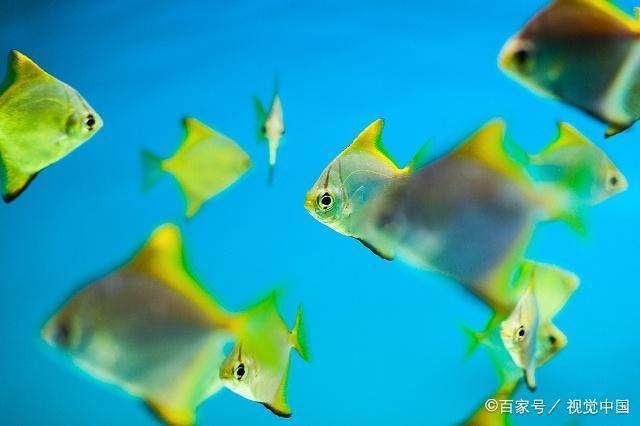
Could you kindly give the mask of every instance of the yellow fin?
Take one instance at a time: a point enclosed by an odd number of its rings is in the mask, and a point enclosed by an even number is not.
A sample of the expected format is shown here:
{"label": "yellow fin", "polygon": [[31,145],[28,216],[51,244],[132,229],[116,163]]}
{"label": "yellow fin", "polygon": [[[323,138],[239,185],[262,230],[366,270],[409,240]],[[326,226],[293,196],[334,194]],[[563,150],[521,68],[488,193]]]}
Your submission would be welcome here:
{"label": "yellow fin", "polygon": [[382,133],[384,126],[384,120],[380,118],[371,123],[359,134],[345,151],[362,151],[382,158],[391,163],[396,169],[397,166],[384,146],[382,140]]}
{"label": "yellow fin", "polygon": [[151,412],[166,424],[170,426],[190,426],[195,425],[195,415],[192,410],[184,408],[171,408],[150,400],[145,400],[145,404]]}
{"label": "yellow fin", "polygon": [[472,158],[484,164],[490,168],[508,177],[512,178],[517,182],[530,184],[526,174],[522,169],[507,153],[503,145],[505,130],[505,122],[501,119],[495,119],[490,121],[477,131],[451,154],[451,156]]}
{"label": "yellow fin", "polygon": [[557,124],[558,130],[556,139],[543,150],[539,155],[549,152],[552,152],[558,149],[574,146],[593,146],[593,143],[591,142],[571,125],[565,122],[561,122]]}
{"label": "yellow fin", "polygon": [[288,378],[290,366],[290,359],[287,363],[286,372],[277,390],[273,401],[269,402],[263,402],[263,405],[275,414],[280,417],[288,418],[291,417],[292,413],[291,409],[286,400],[286,389]]}
{"label": "yellow fin", "polygon": [[304,326],[302,305],[300,305],[297,310],[296,319],[293,328],[291,332],[291,341],[292,345],[303,359],[306,361],[310,361],[310,356],[307,344],[307,340],[306,331]]}
{"label": "yellow fin", "polygon": [[26,173],[6,162],[0,157],[0,168],[2,171],[2,185],[3,183],[2,192],[3,200],[8,203],[16,199],[28,186],[37,175],[37,173],[32,174]]}
{"label": "yellow fin", "polygon": [[584,36],[600,36],[611,35],[620,36],[631,35],[640,29],[639,23],[616,6],[612,2],[604,0],[555,0],[538,18],[553,22],[565,22],[570,21],[572,25],[566,25],[560,30],[571,34],[580,34]]}
{"label": "yellow fin", "polygon": [[155,230],[143,248],[139,251],[131,262],[125,267],[130,270],[152,276],[190,300],[206,313],[214,322],[226,324],[230,319],[229,314],[225,312],[206,290],[201,287],[191,274],[186,265],[181,235],[178,227],[172,224],[163,224]]}
{"label": "yellow fin", "polygon": [[183,124],[186,133],[184,142],[181,148],[188,149],[192,146],[202,141],[216,136],[216,132],[198,120],[194,118],[190,117],[183,118]]}
{"label": "yellow fin", "polygon": [[38,65],[25,55],[16,50],[12,50],[9,55],[9,73],[14,81],[33,81],[39,79],[52,79],[54,78],[40,68]]}
{"label": "yellow fin", "polygon": [[521,276],[526,276],[535,272],[534,277],[534,291],[538,304],[539,314],[541,322],[549,320],[559,312],[579,285],[579,278],[571,272],[562,269],[554,265],[547,264],[530,261],[524,261],[522,267],[523,271]]}

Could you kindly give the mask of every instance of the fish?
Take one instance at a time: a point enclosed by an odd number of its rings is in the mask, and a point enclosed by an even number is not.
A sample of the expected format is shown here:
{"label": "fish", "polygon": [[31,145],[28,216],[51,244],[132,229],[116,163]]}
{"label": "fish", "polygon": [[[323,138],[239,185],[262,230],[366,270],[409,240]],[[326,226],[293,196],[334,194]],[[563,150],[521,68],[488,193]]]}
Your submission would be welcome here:
{"label": "fish", "polygon": [[76,90],[46,72],[27,56],[16,50],[9,52],[7,73],[0,90],[0,168],[2,179],[2,198],[7,203],[16,199],[42,170],[62,159],[92,137],[103,127],[103,121],[98,114]]}
{"label": "fish", "polygon": [[227,357],[220,368],[220,377],[225,386],[233,392],[253,401],[260,402],[273,413],[281,417],[291,417],[292,412],[287,400],[287,385],[290,366],[290,349],[294,348],[304,360],[309,361],[310,357],[303,321],[302,307],[299,307],[293,328],[290,332],[276,307],[276,292],[270,295],[242,313],[241,333]]}
{"label": "fish", "polygon": [[175,225],[165,224],[156,229],[142,248],[123,266],[74,293],[45,323],[41,331],[42,337],[47,344],[67,355],[81,370],[98,379],[116,386],[132,396],[142,399],[150,410],[167,425],[193,425],[196,420],[195,410],[207,398],[223,388],[219,375],[219,369],[226,356],[224,347],[234,340],[238,332],[236,320],[193,278],[186,264],[179,230]]}
{"label": "fish", "polygon": [[516,291],[524,285],[528,285],[513,310],[505,320],[500,323],[500,333],[503,344],[515,364],[523,370],[526,384],[532,390],[536,389],[535,370],[549,360],[567,344],[567,338],[552,322],[553,317],[562,309],[579,284],[579,279],[573,274],[551,265],[543,264],[529,261],[523,265],[516,280]]}
{"label": "fish", "polygon": [[499,55],[499,67],[509,76],[541,95],[557,99],[581,110],[608,125],[605,136],[610,137],[630,128],[640,116],[640,22],[627,15],[611,2],[603,0],[555,0],[537,14],[517,33],[506,42]]}
{"label": "fish", "polygon": [[399,259],[420,269],[436,271],[456,281],[485,303],[497,310],[509,313],[513,308],[510,285],[514,273],[522,263],[522,257],[536,225],[541,221],[562,220],[569,222],[577,213],[572,206],[559,202],[563,195],[559,190],[538,187],[518,161],[510,156],[505,143],[505,123],[498,118],[488,122],[449,153],[429,162],[423,146],[405,167],[400,168],[387,152],[382,143],[383,120],[374,121],[340,154],[328,165],[306,194],[304,207],[313,218],[340,234],[356,239],[378,256],[387,260]]}
{"label": "fish", "polygon": [[500,401],[509,400],[513,400],[513,396],[518,388],[519,381],[513,381],[500,384],[495,392],[486,398],[482,400],[481,404],[463,421],[460,424],[467,426],[506,426],[511,424],[509,413],[501,411],[498,405],[496,410],[490,410],[486,408],[486,401],[491,400],[495,400],[499,405]]}
{"label": "fish", "polygon": [[561,188],[567,195],[567,202],[575,204],[573,209],[578,209],[584,206],[593,206],[627,190],[628,182],[624,175],[606,154],[571,125],[565,122],[559,122],[558,127],[557,137],[539,153],[533,155],[529,154],[516,144],[511,144],[512,153],[521,161],[535,181],[543,185],[548,185]]}
{"label": "fish", "polygon": [[268,146],[269,182],[272,182],[273,176],[273,171],[275,167],[277,159],[277,154],[280,144],[282,138],[285,133],[285,127],[282,106],[276,83],[274,89],[271,105],[267,112],[260,100],[254,96],[254,107],[256,111],[258,126],[258,140],[267,142]]}
{"label": "fish", "polygon": [[383,119],[377,119],[368,125],[352,142],[349,146],[330,162],[306,194],[304,207],[312,217],[340,234],[354,238],[381,257],[388,260],[393,259],[394,254],[386,251],[381,247],[375,247],[367,242],[364,227],[368,203],[379,193],[390,185],[394,185],[397,179],[407,175],[408,169],[400,169],[390,157],[382,141]]}
{"label": "fish", "polygon": [[144,189],[151,188],[162,176],[164,171],[176,179],[186,199],[186,217],[191,218],[198,212],[204,203],[230,186],[243,176],[251,168],[251,160],[248,154],[235,142],[226,136],[210,128],[195,118],[187,117],[182,121],[185,132],[184,140],[179,148],[171,157],[163,159],[147,150],[142,150],[142,159],[145,176]]}

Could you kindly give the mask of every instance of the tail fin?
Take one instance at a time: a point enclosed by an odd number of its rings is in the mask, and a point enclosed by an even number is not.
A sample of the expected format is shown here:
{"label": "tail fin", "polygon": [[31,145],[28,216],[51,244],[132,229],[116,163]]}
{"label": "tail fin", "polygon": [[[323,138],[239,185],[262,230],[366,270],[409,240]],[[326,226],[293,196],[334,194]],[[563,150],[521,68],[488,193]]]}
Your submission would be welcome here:
{"label": "tail fin", "polygon": [[305,361],[310,361],[310,356],[307,343],[307,339],[306,332],[304,327],[302,306],[300,305],[298,309],[295,322],[293,328],[291,332],[291,344]]}
{"label": "tail fin", "polygon": [[465,358],[469,358],[475,351],[482,342],[483,337],[484,337],[482,333],[477,331],[466,325],[462,324],[461,327],[463,331],[467,338],[467,348],[465,352]]}
{"label": "tail fin", "polygon": [[256,121],[257,125],[256,130],[256,136],[258,141],[265,141],[266,139],[264,127],[267,117],[267,113],[263,105],[259,99],[254,96],[253,99],[254,109],[256,113]]}
{"label": "tail fin", "polygon": [[163,170],[161,166],[162,159],[150,151],[146,150],[142,150],[141,155],[143,171],[143,189],[144,191],[148,190],[156,184],[158,180],[162,177]]}

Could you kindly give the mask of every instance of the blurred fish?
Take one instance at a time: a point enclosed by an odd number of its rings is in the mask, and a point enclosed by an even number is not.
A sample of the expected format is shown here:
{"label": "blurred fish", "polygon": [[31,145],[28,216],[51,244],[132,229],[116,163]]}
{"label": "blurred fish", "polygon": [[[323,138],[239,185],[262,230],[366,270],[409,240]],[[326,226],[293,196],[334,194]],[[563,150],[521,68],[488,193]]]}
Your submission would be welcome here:
{"label": "blurred fish", "polygon": [[157,229],[142,249],[124,266],[75,293],[42,327],[42,337],[50,345],[66,353],[77,366],[94,377],[117,386],[134,396],[142,398],[150,409],[168,425],[190,425],[195,423],[195,411],[199,404],[222,387],[218,374],[219,368],[225,357],[223,346],[232,340],[233,319],[195,280],[186,268],[179,230],[175,226],[166,224]]}
{"label": "blurred fish", "polygon": [[0,166],[3,184],[2,193],[5,202],[10,202],[20,195],[40,171],[63,158],[94,135],[103,125],[101,118],[88,104],[77,91],[45,72],[29,58],[15,49],[9,54],[7,75],[0,89]]}
{"label": "blurred fish", "polygon": [[285,132],[285,127],[283,117],[282,107],[276,83],[274,88],[273,97],[269,111],[267,112],[259,99],[254,96],[254,106],[256,111],[258,123],[258,139],[261,141],[267,141],[269,154],[269,183],[273,178],[273,170],[275,166],[277,158],[277,153],[281,139]]}
{"label": "blurred fish", "polygon": [[544,95],[553,97],[578,108],[608,124],[607,137],[628,129],[640,116],[640,22],[625,14],[611,2],[603,0],[555,0],[531,19],[524,28],[507,42],[499,56],[499,64],[506,73],[530,88]]}
{"label": "blurred fish", "polygon": [[407,170],[398,168],[394,161],[388,155],[382,141],[383,119],[377,119],[356,137],[354,141],[328,165],[306,195],[305,208],[315,219],[341,234],[355,238],[381,257],[389,260],[393,258],[393,254],[384,252],[381,248],[373,247],[366,239],[363,226],[366,222],[366,204],[388,186],[395,184],[394,178],[407,175]]}
{"label": "blurred fish", "polygon": [[530,155],[516,145],[512,144],[513,153],[525,166],[535,180],[544,184],[563,188],[571,202],[578,204],[577,209],[581,205],[592,206],[626,190],[628,186],[627,179],[602,150],[592,143],[569,124],[563,122],[558,124],[558,134],[555,140],[538,154]]}
{"label": "blurred fish", "polygon": [[579,282],[578,278],[573,274],[551,265],[532,262],[526,262],[520,270],[519,275],[516,279],[515,292],[524,285],[527,285],[514,309],[506,320],[501,323],[501,338],[514,363],[524,371],[525,382],[532,391],[536,387],[535,374],[535,369],[546,362],[568,343],[563,333],[552,324],[551,320],[562,308],[578,286]]}
{"label": "blurred fish", "polygon": [[187,205],[186,214],[188,218],[193,217],[198,211],[203,203],[221,192],[240,178],[251,166],[250,158],[234,141],[210,128],[194,118],[184,118],[183,123],[186,133],[182,144],[173,156],[163,160],[147,150],[142,152],[142,156],[145,173],[145,188],[151,187],[162,175],[163,171],[172,175],[178,182],[185,196]]}
{"label": "blurred fish", "polygon": [[309,357],[303,323],[302,311],[299,307],[293,330],[289,332],[287,326],[278,312],[276,305],[275,293],[243,313],[241,334],[220,369],[220,377],[227,388],[248,399],[261,403],[278,416],[291,417],[291,410],[286,398],[287,383],[290,364],[290,349],[295,348],[302,358],[308,361]]}
{"label": "blurred fish", "polygon": [[496,391],[487,398],[483,399],[481,403],[469,417],[460,424],[467,426],[506,426],[511,424],[509,414],[501,411],[499,406],[494,410],[487,410],[486,401],[491,400],[495,400],[497,404],[505,400],[513,400],[513,396],[519,385],[519,380],[515,380],[501,383]]}

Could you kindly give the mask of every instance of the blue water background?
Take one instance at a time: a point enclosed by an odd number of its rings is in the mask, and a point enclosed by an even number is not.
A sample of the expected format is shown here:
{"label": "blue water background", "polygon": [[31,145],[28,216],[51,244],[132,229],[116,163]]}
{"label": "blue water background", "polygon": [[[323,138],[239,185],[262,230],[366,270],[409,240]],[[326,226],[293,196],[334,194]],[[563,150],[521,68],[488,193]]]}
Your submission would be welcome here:
{"label": "blue water background", "polygon": [[[567,120],[603,147],[629,179],[630,190],[591,210],[588,238],[581,238],[561,223],[539,226],[527,256],[568,268],[580,276],[583,284],[554,322],[569,336],[569,347],[538,371],[539,390],[534,394],[520,389],[515,398],[555,400],[571,398],[630,399],[632,416],[569,417],[561,413],[544,419],[531,415],[516,419],[517,424],[638,424],[640,420],[640,346],[638,297],[640,202],[640,127],[604,142],[604,125],[560,103],[539,98],[504,76],[495,65],[500,46],[545,2],[541,1],[268,1],[86,1],[4,1],[0,7],[0,51],[17,48],[83,94],[104,119],[105,126],[90,142],[42,173],[15,203],[0,206],[0,323],[3,329],[0,357],[0,423],[22,425],[135,425],[156,424],[139,402],[78,372],[38,342],[38,327],[72,290],[125,261],[162,221],[176,221],[183,229],[190,263],[199,277],[229,309],[242,309],[278,283],[284,283],[283,314],[292,325],[298,302],[304,303],[313,362],[308,365],[294,354],[288,393],[294,416],[286,421],[225,389],[200,407],[199,418],[204,425],[355,425],[446,425],[461,420],[497,386],[497,379],[484,352],[465,362],[461,323],[480,328],[490,312],[456,285],[435,274],[417,272],[399,262],[384,262],[350,238],[342,237],[313,220],[302,207],[304,194],[326,165],[367,124],[379,116],[386,120],[384,137],[389,150],[403,164],[428,139],[434,156],[445,152],[475,128],[496,115],[506,118],[511,136],[533,152],[553,139],[557,120]],[[254,168],[238,183],[209,203],[190,222],[183,221],[184,204],[175,182],[168,176],[146,195],[141,192],[140,150],[146,147],[166,157],[176,149],[182,135],[180,117],[193,115],[238,141],[254,159]],[[252,95],[270,98],[274,76],[278,75],[287,128],[273,187],[267,186],[266,148],[256,142]],[[631,13],[632,1],[619,1]]]}

